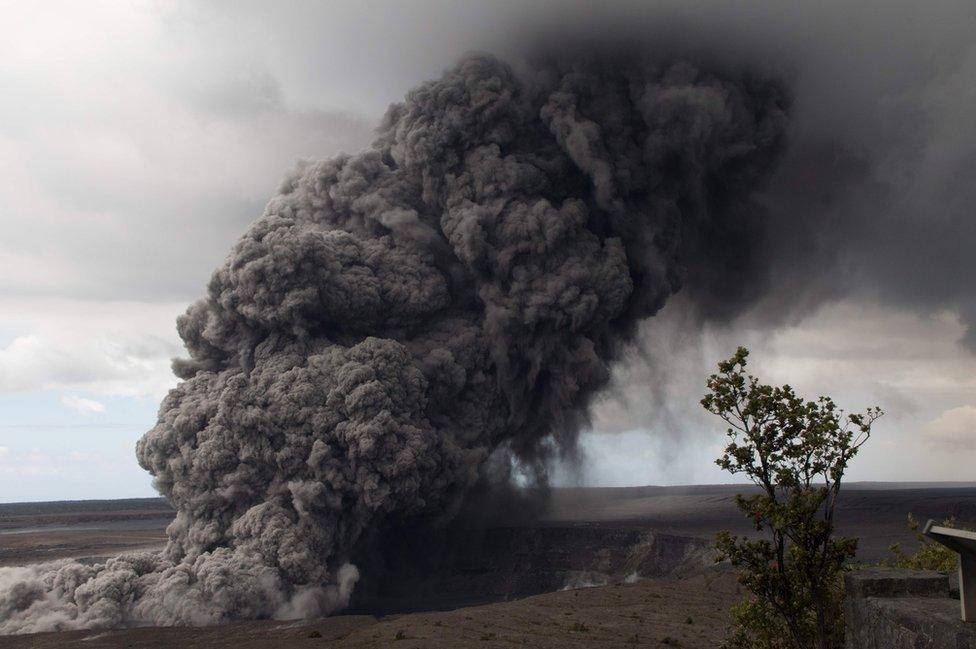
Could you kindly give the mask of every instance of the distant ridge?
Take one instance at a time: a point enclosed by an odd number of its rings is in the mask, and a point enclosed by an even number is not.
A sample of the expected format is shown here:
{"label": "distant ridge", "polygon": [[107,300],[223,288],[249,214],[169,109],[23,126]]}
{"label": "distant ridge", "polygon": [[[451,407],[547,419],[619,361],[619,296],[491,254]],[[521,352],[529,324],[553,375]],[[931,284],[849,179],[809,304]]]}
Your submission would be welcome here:
{"label": "distant ridge", "polygon": [[97,512],[101,511],[164,510],[172,509],[165,499],[161,497],[149,498],[71,500],[26,502],[0,503],[0,516],[5,516],[29,514],[55,514],[65,512],[73,512],[81,509],[85,511]]}
{"label": "distant ridge", "polygon": [[[600,487],[575,487],[571,486],[553,487],[554,492],[602,493],[606,494],[613,493],[623,496],[639,497],[645,495],[686,495],[748,492],[757,489],[752,483],[728,483],[724,484],[660,485]],[[911,481],[899,482],[862,481],[858,482],[845,482],[842,491],[866,491],[870,490],[887,491],[927,489],[976,489],[976,481]]]}
{"label": "distant ridge", "polygon": [[948,488],[961,489],[976,488],[976,481],[914,481],[896,482],[874,481],[861,481],[859,482],[850,482],[844,483],[844,488],[859,489],[929,489]]}
{"label": "distant ridge", "polygon": [[[69,499],[53,501],[32,501],[0,502],[0,515],[11,515],[23,513],[56,513],[67,510],[74,511],[81,505],[88,511],[151,510],[172,508],[163,497],[102,499]],[[749,483],[727,483],[723,484],[659,485],[590,487],[565,486],[553,487],[553,491],[566,492],[572,491],[585,492],[605,492],[629,493],[634,495],[667,493],[676,494],[690,494],[720,491],[747,491],[755,487]],[[948,489],[976,489],[976,481],[858,481],[845,483],[843,489],[848,490]]]}

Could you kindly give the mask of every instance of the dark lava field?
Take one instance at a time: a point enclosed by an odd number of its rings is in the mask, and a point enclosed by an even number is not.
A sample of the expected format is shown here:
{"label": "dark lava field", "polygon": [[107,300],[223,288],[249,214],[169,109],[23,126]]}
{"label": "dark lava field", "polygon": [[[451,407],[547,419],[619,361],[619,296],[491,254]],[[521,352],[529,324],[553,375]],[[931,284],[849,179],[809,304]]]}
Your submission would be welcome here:
{"label": "dark lava field", "polygon": [[[728,607],[743,595],[727,567],[715,564],[710,542],[721,528],[751,535],[751,526],[734,507],[733,497],[747,486],[713,486],[555,489],[544,512],[535,521],[503,522],[449,539],[435,564],[411,561],[411,546],[428,544],[424,537],[401,543],[389,564],[407,567],[378,582],[360,584],[348,613],[322,620],[242,622],[219,627],[81,631],[2,637],[0,647],[42,649],[57,647],[188,647],[245,649],[249,647],[483,647],[521,645],[537,647],[646,646],[716,647],[726,630]],[[161,548],[173,512],[162,499],[0,504],[0,567],[68,557],[95,560],[123,552]],[[889,484],[853,483],[846,488],[837,514],[840,533],[860,537],[858,561],[876,563],[894,542],[910,550],[917,543],[905,520],[910,512],[918,519],[956,517],[962,524],[976,522],[976,487],[972,484]]]}

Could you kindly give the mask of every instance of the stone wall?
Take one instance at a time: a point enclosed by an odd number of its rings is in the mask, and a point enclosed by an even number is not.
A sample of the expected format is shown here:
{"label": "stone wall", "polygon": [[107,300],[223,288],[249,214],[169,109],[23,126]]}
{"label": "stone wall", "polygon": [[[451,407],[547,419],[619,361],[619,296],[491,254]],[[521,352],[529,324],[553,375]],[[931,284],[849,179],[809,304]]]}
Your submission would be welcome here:
{"label": "stone wall", "polygon": [[976,624],[963,623],[960,618],[960,605],[958,599],[951,596],[949,578],[939,572],[898,570],[872,568],[850,573],[844,578],[847,594],[845,605],[847,649],[976,649]]}

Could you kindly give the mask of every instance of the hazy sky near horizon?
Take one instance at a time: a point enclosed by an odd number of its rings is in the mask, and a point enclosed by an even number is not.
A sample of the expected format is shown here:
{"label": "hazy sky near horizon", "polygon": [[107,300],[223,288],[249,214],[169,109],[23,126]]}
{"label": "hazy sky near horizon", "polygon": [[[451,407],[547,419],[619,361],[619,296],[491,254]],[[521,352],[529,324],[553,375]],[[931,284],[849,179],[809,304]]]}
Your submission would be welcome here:
{"label": "hazy sky near horizon", "polygon": [[[340,2],[323,3],[93,2],[0,2],[0,255],[0,501],[152,496],[150,478],[136,464],[133,444],[154,422],[159,399],[175,384],[168,362],[182,350],[174,319],[203,292],[209,276],[297,160],[364,148],[387,105],[470,50],[511,53],[535,33],[579,34],[633,15],[630,5],[611,1],[598,10],[566,2]],[[789,382],[806,395],[829,393],[845,408],[880,405],[888,412],[848,475],[853,480],[970,480],[976,460],[976,355],[961,342],[970,331],[972,277],[951,264],[939,248],[921,248],[919,255],[884,271],[898,278],[894,288],[865,274],[854,291],[819,286],[817,300],[780,318],[746,315],[722,328],[689,326],[679,297],[643,326],[640,345],[615,371],[615,386],[596,407],[593,430],[582,438],[588,460],[581,469],[560,468],[558,480],[597,485],[677,484],[732,481],[712,464],[723,444],[722,427],[698,407],[705,376],[740,343],[752,348],[753,370],[771,381]],[[874,151],[863,174],[875,183],[912,187],[912,196],[938,197],[920,220],[972,206],[976,97],[976,45],[971,42],[973,10],[967,3],[943,2],[918,10],[880,2],[819,4],[742,3],[733,8],[705,3],[657,3],[638,14],[655,25],[694,25],[696,37],[744,56],[784,58],[797,77],[797,118],[808,132],[831,129],[845,137],[851,152]]]}

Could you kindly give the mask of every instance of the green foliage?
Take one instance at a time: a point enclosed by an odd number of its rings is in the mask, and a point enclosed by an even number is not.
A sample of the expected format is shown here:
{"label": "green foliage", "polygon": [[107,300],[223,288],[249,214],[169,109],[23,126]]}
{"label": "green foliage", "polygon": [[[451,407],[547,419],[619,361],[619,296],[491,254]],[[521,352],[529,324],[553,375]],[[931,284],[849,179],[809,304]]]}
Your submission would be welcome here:
{"label": "green foliage", "polygon": [[733,648],[758,647],[766,649],[830,649],[843,646],[842,573],[858,548],[856,539],[834,536],[834,513],[843,475],[849,463],[869,437],[872,423],[883,414],[879,408],[870,408],[863,414],[846,414],[827,396],[809,402],[797,396],[791,386],[773,387],[744,372],[749,351],[740,347],[734,356],[718,365],[719,372],[709,377],[702,407],[726,421],[728,443],[716,464],[734,475],[743,475],[760,488],[760,494],[736,496],[736,505],[749,517],[760,536],[752,539],[721,532],[716,540],[721,560],[727,559],[740,570],[740,581],[754,596],[732,609],[733,630],[726,646]]}
{"label": "green foliage", "polygon": [[793,646],[789,638],[789,632],[783,620],[768,602],[760,599],[747,599],[741,601],[733,606],[730,612],[730,617],[732,624],[732,631],[724,646],[728,649],[749,649],[756,647],[775,649],[785,648]]}
{"label": "green foliage", "polygon": [[[932,570],[944,572],[949,572],[956,569],[958,560],[958,555],[947,547],[924,536],[919,530],[919,522],[909,513],[908,518],[908,526],[915,534],[920,543],[918,550],[912,554],[906,554],[901,548],[899,544],[894,544],[889,547],[892,557],[881,560],[880,565],[886,567],[916,570]],[[956,528],[956,520],[951,517],[941,523],[942,527]]]}

